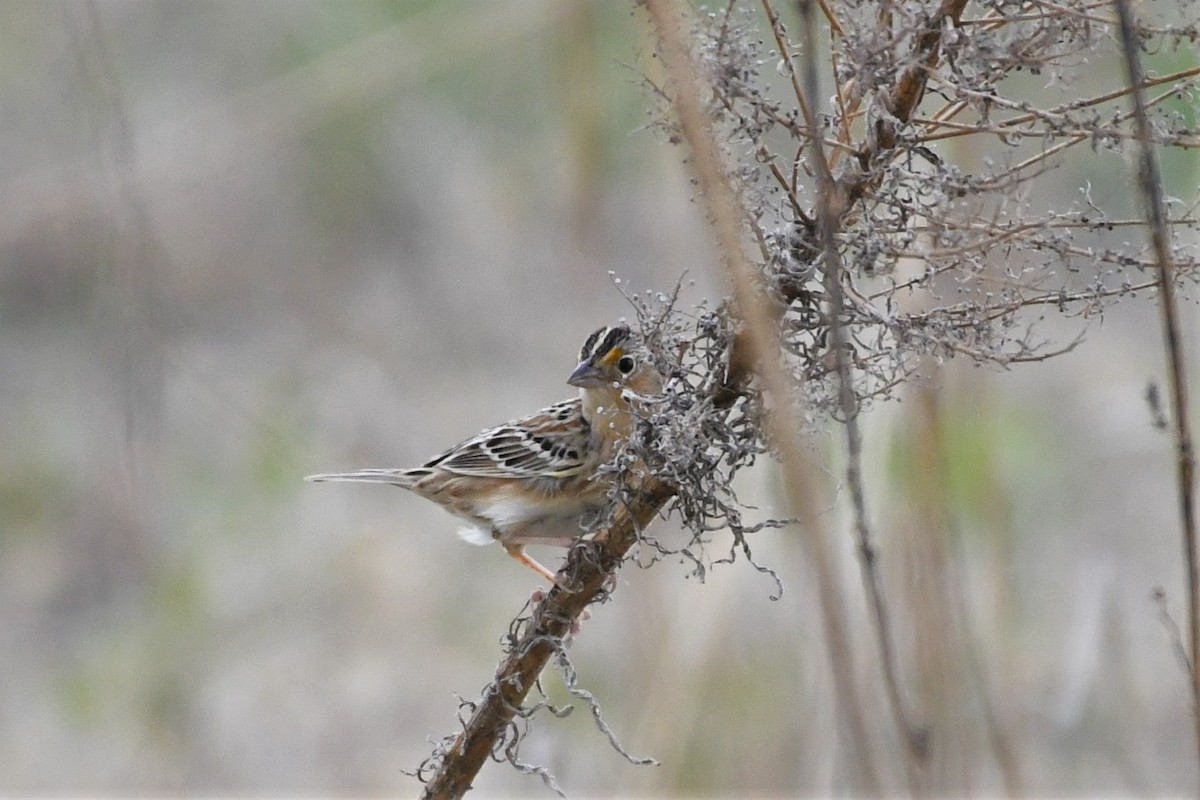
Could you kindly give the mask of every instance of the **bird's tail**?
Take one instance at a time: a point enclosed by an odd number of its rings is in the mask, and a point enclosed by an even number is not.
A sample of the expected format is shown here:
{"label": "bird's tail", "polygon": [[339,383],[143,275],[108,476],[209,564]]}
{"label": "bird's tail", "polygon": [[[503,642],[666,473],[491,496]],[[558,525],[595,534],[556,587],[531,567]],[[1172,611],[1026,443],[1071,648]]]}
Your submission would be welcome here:
{"label": "bird's tail", "polygon": [[355,482],[380,483],[410,488],[420,479],[430,474],[430,470],[421,468],[415,469],[367,469],[350,472],[340,473],[319,474],[307,476],[304,480],[314,482]]}

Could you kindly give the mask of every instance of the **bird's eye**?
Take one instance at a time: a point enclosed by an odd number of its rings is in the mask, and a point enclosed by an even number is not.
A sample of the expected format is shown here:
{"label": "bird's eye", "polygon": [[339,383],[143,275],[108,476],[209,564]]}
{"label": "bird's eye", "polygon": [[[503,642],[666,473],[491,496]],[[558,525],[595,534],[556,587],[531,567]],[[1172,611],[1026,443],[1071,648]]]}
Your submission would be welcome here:
{"label": "bird's eye", "polygon": [[635,359],[627,355],[621,357],[617,362],[617,370],[623,375],[629,375],[634,369],[636,365]]}

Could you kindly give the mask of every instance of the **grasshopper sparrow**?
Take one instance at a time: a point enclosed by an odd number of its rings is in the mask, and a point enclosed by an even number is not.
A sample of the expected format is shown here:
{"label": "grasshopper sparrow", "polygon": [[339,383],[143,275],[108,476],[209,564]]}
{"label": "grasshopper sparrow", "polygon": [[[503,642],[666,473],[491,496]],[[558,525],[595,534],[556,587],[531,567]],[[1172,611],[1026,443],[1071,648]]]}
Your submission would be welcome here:
{"label": "grasshopper sparrow", "polygon": [[566,382],[579,388],[579,397],[558,402],[536,413],[484,431],[438,455],[419,467],[403,469],[374,469],[308,476],[309,481],[352,481],[389,484],[405,488],[435,502],[466,522],[459,534],[469,542],[482,545],[498,539],[510,555],[554,584],[554,574],[523,551],[527,543],[570,545],[594,522],[607,502],[611,481],[597,476],[597,469],[610,458],[633,424],[629,395],[651,395],[661,390],[661,378],[645,357],[636,336],[624,324],[597,329],[583,344],[579,363]]}

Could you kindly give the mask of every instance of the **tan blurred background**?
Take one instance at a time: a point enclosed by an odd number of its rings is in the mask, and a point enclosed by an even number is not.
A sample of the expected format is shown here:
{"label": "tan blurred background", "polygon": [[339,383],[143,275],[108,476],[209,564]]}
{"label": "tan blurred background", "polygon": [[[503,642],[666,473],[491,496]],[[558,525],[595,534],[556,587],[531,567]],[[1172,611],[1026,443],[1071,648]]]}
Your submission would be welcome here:
{"label": "tan blurred background", "polygon": [[[0,6],[0,788],[4,794],[417,794],[411,771],[456,724],[456,695],[475,698],[500,657],[500,638],[536,582],[498,549],[461,544],[453,520],[431,504],[393,489],[302,483],[310,472],[414,464],[475,431],[570,395],[564,382],[585,335],[629,311],[608,271],[633,289],[668,289],[687,272],[689,302],[722,294],[711,246],[678,150],[647,131],[648,29],[626,3],[518,0],[374,3],[7,2]],[[934,729],[936,786],[948,794],[1003,792],[1014,775],[1026,794],[1190,793],[1197,778],[1186,682],[1150,591],[1161,584],[1178,619],[1183,593],[1168,436],[1155,431],[1143,392],[1164,371],[1155,309],[1149,301],[1126,301],[1065,358],[1002,372],[951,363],[932,373],[948,470],[946,538],[933,543],[913,486],[922,443],[911,402],[877,408],[866,421],[870,502],[897,624],[905,689]],[[772,603],[773,584],[743,563],[716,567],[702,584],[674,562],[624,570],[614,602],[597,610],[570,651],[581,677],[630,751],[660,759],[660,768],[627,765],[580,710],[568,720],[538,718],[522,752],[575,796],[825,794],[857,783],[839,748],[819,616],[795,528],[756,535],[755,556],[779,570],[788,592]],[[846,525],[842,566],[865,690],[893,789],[905,786],[878,681],[877,657]],[[538,779],[489,763],[476,783],[481,795],[550,795]],[[1063,196],[1087,179],[1105,197],[1128,193],[1119,158],[1068,172]],[[779,507],[772,467],[764,462],[743,480],[746,499]],[[1084,323],[1047,321],[1044,334],[1070,339]],[[1185,319],[1194,373],[1199,339],[1194,304]]]}

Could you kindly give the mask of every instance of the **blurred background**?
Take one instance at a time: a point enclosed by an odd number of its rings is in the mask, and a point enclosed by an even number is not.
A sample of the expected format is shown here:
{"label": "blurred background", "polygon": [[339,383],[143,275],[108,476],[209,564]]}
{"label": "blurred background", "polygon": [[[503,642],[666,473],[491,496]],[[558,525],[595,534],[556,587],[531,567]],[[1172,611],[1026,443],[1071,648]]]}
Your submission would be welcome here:
{"label": "blurred background", "polygon": [[[679,150],[647,130],[651,36],[631,4],[562,0],[399,2],[13,2],[0,5],[0,754],[0,791],[9,794],[417,794],[413,771],[439,738],[456,730],[457,696],[475,699],[500,658],[500,640],[537,581],[501,552],[460,543],[454,520],[432,504],[388,487],[304,484],[306,473],[415,464],[478,430],[571,395],[564,381],[588,332],[630,312],[609,271],[632,290],[668,290],[686,274],[685,302],[722,296],[720,271]],[[946,794],[1191,793],[1198,779],[1187,683],[1153,588],[1180,622],[1184,598],[1170,437],[1155,429],[1145,389],[1164,380],[1157,310],[1148,298],[1127,300],[1101,322],[1048,318],[1040,330],[1063,343],[1086,329],[1086,341],[1065,357],[1004,371],[938,364],[907,401],[878,407],[866,417],[869,496],[907,697],[933,732],[932,785]],[[663,764],[636,768],[613,751],[582,708],[566,720],[538,717],[521,754],[550,769],[570,796],[829,794],[859,785],[841,747],[818,608],[796,528],[755,536],[755,557],[779,571],[786,593],[740,560],[696,581],[680,563],[625,568],[613,602],[596,609],[569,654],[627,749]],[[862,684],[890,789],[905,788],[847,524],[840,525],[841,568]],[[1101,198],[1128,195],[1127,164],[1085,152],[1058,175],[1064,199],[1087,181]],[[480,795],[551,796],[539,779],[490,763],[475,782]],[[765,461],[743,479],[746,501],[783,515],[774,467]],[[1175,192],[1195,199],[1195,159],[1172,165]],[[1184,313],[1193,376],[1200,340],[1194,303]],[[839,514],[837,458],[830,460],[831,506]],[[553,699],[565,700],[560,679],[546,679]]]}

